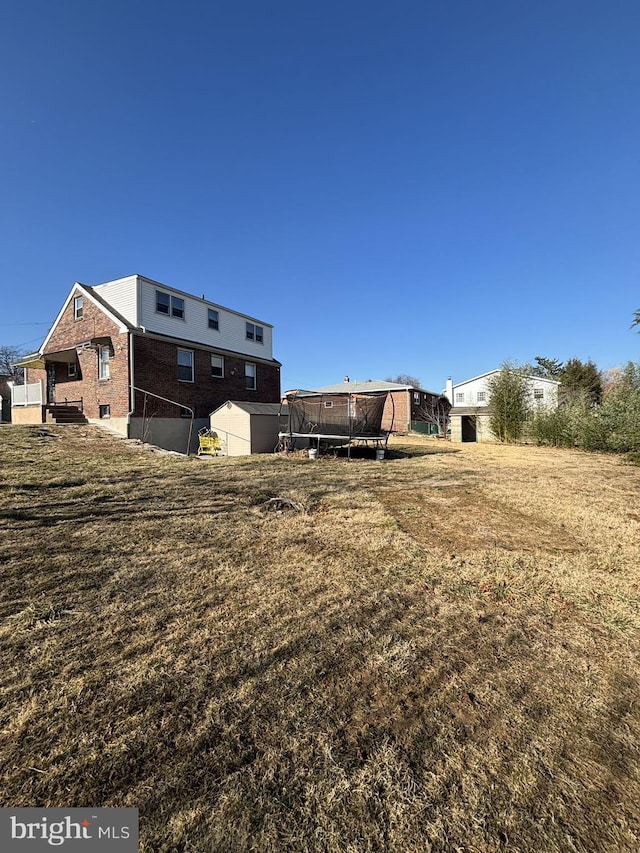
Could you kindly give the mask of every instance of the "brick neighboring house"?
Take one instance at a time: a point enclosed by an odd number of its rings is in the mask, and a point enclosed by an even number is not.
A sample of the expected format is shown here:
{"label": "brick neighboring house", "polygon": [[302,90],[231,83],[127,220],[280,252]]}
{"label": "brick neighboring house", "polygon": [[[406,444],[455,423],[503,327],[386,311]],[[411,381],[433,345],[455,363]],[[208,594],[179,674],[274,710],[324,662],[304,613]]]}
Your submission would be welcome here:
{"label": "brick neighboring house", "polygon": [[429,424],[432,429],[427,429],[426,412],[432,410],[441,395],[424,389],[387,381],[375,380],[352,382],[347,377],[343,382],[314,389],[315,393],[326,394],[351,392],[357,394],[375,393],[386,391],[387,395],[382,420],[382,430],[392,432],[406,432],[416,428],[423,432],[438,432],[437,426]]}
{"label": "brick neighboring house", "polygon": [[272,325],[136,274],[97,286],[75,283],[38,352],[21,360],[20,365],[25,368],[25,389],[14,397],[12,410],[15,423],[40,423],[68,417],[70,411],[90,422],[104,422],[124,436],[142,438],[165,448],[185,451],[190,429],[193,435],[191,449],[197,446],[197,429],[208,425],[210,412],[229,399],[257,402],[278,402],[280,398],[280,364],[272,355]]}

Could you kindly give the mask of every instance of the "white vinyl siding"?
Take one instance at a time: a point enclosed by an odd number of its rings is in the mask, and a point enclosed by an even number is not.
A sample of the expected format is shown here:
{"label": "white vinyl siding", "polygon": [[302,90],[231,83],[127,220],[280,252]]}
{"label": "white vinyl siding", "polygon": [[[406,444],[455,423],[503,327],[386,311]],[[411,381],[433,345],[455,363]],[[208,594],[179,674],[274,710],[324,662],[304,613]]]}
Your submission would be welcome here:
{"label": "white vinyl siding", "polygon": [[[184,300],[184,319],[158,313],[156,309],[156,289],[171,295],[171,289],[139,278],[140,292],[139,315],[137,324],[149,331],[239,353],[246,356],[267,359],[272,359],[272,327],[265,324],[258,324],[263,331],[263,343],[246,339],[246,323],[251,321],[245,316],[195,297],[180,293],[175,295]],[[209,309],[218,312],[219,329],[209,328]]]}
{"label": "white vinyl siding", "polygon": [[137,287],[138,279],[135,275],[91,288],[130,323],[135,326],[139,325],[137,313]]}

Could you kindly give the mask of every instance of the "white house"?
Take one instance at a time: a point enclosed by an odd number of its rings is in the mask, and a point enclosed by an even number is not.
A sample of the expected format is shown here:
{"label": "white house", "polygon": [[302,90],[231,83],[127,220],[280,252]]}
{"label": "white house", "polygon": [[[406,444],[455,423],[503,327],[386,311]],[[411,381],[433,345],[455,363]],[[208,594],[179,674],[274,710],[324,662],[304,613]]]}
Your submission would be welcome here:
{"label": "white house", "polygon": [[[498,368],[458,383],[453,383],[452,379],[448,378],[444,394],[452,404],[450,415],[452,442],[479,442],[496,440],[490,428],[490,399],[489,380],[499,372]],[[532,407],[556,408],[558,404],[558,390],[560,382],[533,375],[526,375]]]}

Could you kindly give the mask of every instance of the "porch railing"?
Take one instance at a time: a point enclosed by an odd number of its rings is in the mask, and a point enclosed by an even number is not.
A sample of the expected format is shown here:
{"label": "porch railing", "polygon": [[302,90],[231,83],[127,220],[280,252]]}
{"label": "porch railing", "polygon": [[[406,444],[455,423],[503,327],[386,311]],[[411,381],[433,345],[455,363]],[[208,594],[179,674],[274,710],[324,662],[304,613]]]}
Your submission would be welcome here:
{"label": "porch railing", "polygon": [[11,388],[11,403],[12,407],[36,405],[42,405],[43,401],[42,383],[40,382],[22,385],[13,385]]}

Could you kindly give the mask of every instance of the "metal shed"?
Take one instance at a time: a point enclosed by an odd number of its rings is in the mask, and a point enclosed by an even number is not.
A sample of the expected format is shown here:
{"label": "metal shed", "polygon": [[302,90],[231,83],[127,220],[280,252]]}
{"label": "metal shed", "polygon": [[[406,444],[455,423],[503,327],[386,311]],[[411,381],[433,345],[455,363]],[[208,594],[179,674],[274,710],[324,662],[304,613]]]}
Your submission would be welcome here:
{"label": "metal shed", "polygon": [[228,401],[210,414],[210,428],[221,439],[224,455],[235,456],[275,452],[279,441],[281,403],[257,403],[242,401]]}

